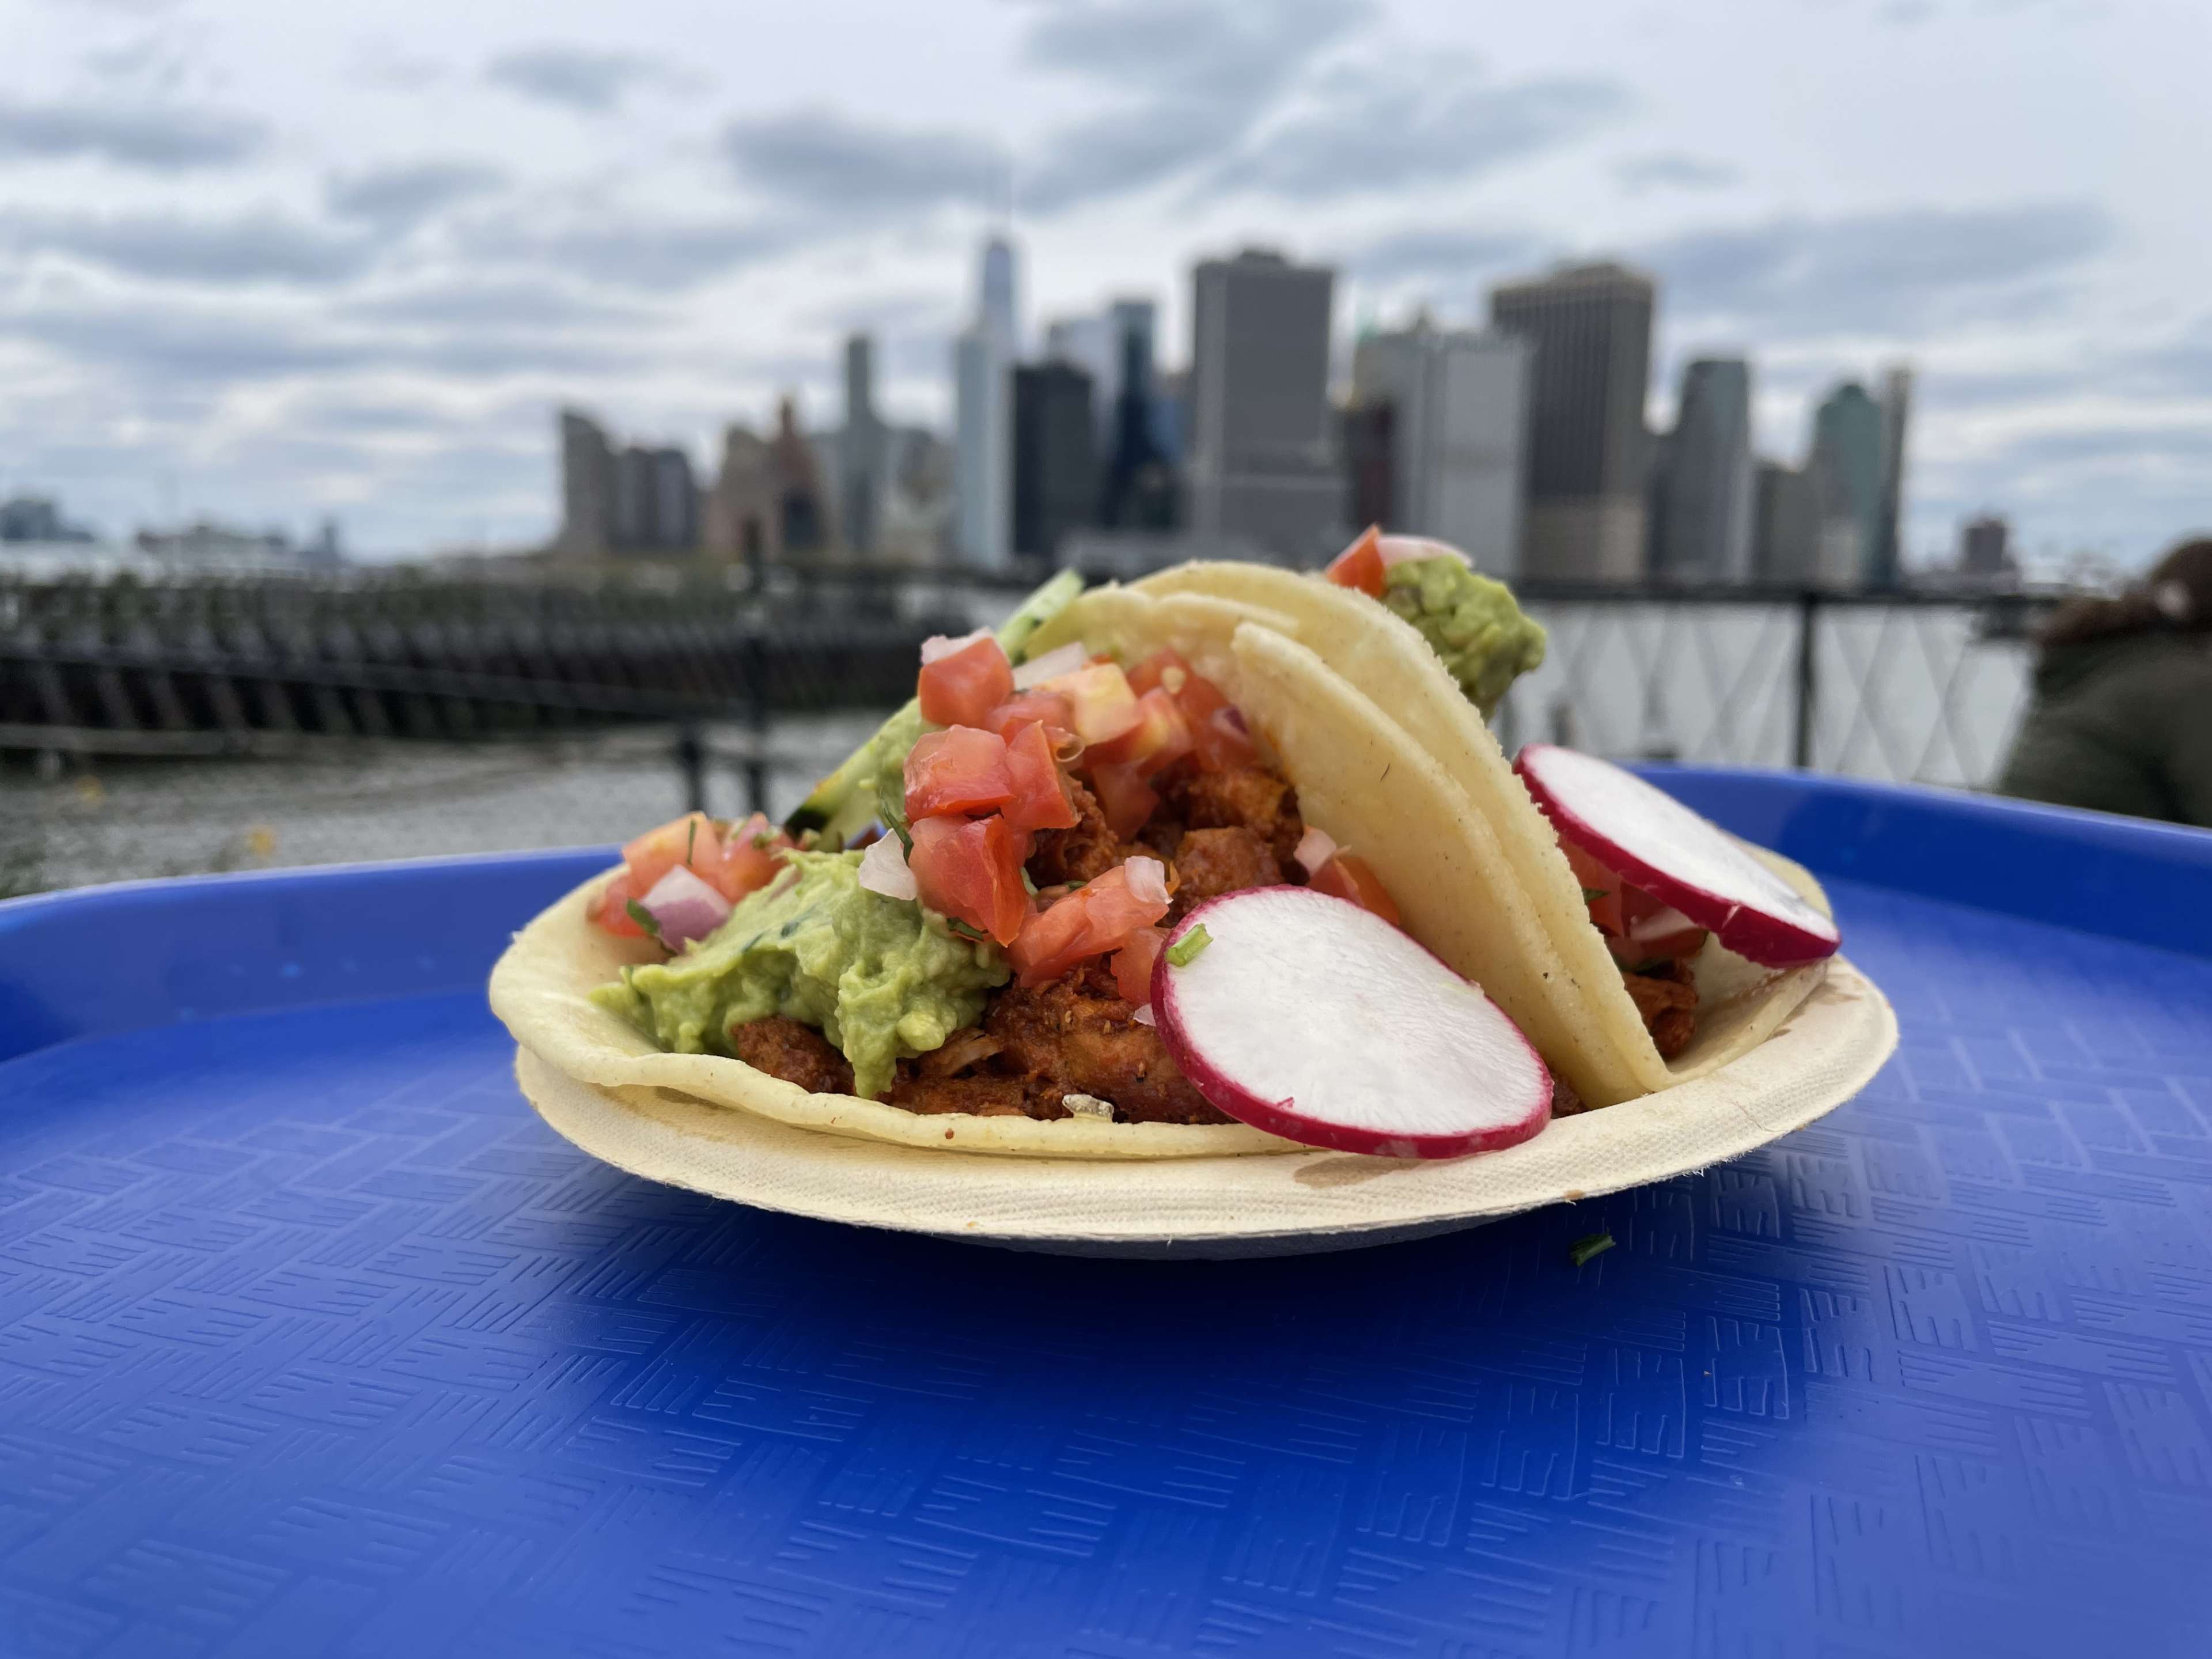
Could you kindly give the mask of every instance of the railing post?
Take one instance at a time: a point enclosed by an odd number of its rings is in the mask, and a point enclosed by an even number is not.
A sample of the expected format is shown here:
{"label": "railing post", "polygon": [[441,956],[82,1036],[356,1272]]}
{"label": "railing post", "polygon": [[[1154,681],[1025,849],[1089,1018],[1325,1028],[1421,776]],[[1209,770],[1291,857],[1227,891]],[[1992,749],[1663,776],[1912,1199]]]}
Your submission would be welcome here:
{"label": "railing post", "polygon": [[705,769],[705,746],[696,722],[686,721],[679,727],[674,747],[675,758],[684,778],[687,811],[703,812],[706,808]]}
{"label": "railing post", "polygon": [[1821,599],[1818,591],[1808,586],[1799,592],[1796,684],[1794,765],[1800,769],[1810,769],[1813,766],[1814,724],[1817,699],[1817,620]]}

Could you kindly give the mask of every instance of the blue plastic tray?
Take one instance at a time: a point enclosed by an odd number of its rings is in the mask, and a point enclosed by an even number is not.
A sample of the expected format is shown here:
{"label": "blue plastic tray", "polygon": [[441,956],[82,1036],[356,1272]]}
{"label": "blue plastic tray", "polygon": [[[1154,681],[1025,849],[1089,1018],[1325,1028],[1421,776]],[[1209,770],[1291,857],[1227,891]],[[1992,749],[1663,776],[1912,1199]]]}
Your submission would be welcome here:
{"label": "blue plastic tray", "polygon": [[[1508,1655],[2163,1656],[2212,1650],[2212,836],[1796,776],[1657,773],[1693,803],[1811,865],[1831,884],[1853,954],[1896,1001],[1904,1047],[1863,1098],[1761,1154],[1692,1178],[1425,1243],[1334,1256],[1241,1263],[1123,1263],[1023,1256],[766,1216],[647,1184],[586,1161],[527,1111],[480,986],[508,930],[600,861],[574,854],[256,877],[85,892],[0,906],[0,1655],[676,1656],[1283,1656],[1460,1659]],[[1620,1246],[1576,1271],[1568,1242],[1603,1228]]]}

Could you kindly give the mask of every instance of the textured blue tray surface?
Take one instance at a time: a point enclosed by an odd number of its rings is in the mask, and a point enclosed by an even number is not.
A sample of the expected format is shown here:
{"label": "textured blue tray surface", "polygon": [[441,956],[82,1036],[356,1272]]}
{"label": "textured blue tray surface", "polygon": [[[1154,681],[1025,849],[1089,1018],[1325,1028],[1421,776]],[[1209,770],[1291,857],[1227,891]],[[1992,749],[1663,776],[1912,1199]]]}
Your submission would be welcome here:
{"label": "textured blue tray surface", "polygon": [[[2202,945],[2212,920],[2212,839],[1854,786],[1680,772],[1669,786],[1830,876],[1851,952],[1896,1001],[1904,1046],[1866,1095],[1807,1132],[1705,1175],[1415,1245],[1261,1263],[1111,1263],[1024,1256],[777,1218],[639,1182],[585,1159],[528,1113],[478,988],[504,933],[593,864],[574,856],[122,890],[1,906],[0,1207],[0,1656],[429,1655],[1371,1656],[2165,1656],[2212,1650],[2212,963],[2143,939]],[[1923,869],[1929,836],[1973,852],[1960,883],[2019,915],[1946,902]],[[2114,938],[2051,925],[2083,919],[2071,886],[2105,882]],[[1577,1271],[1568,1242],[1603,1228],[1620,1245]]]}

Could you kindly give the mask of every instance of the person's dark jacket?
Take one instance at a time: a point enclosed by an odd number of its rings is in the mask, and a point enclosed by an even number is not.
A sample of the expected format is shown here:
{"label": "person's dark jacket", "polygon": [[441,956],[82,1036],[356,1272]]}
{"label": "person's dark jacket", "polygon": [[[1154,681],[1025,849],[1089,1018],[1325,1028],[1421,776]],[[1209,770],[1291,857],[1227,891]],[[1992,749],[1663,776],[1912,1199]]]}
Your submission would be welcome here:
{"label": "person's dark jacket", "polygon": [[2034,800],[2212,828],[2212,640],[2206,632],[2152,632],[2118,634],[2045,647],[2035,675],[2034,694],[1998,787],[2002,793]]}

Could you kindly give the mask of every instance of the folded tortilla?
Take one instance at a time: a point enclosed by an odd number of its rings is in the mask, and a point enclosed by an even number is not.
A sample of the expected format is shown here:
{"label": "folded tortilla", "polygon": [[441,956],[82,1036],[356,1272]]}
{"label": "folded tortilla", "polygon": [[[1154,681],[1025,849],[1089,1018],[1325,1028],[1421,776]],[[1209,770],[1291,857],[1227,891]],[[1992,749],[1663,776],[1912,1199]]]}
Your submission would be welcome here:
{"label": "folded tortilla", "polygon": [[[1691,1046],[1670,1062],[1659,1056],[1548,820],[1538,808],[1483,719],[1417,629],[1372,599],[1312,576],[1252,563],[1194,562],[1085,597],[1092,612],[1127,602],[1116,594],[1172,603],[1201,596],[1243,606],[1246,620],[1293,638],[1367,705],[1372,717],[1403,733],[1449,780],[1473,879],[1452,896],[1468,915],[1507,928],[1510,943],[1459,956],[1422,936],[1517,1019],[1549,1064],[1593,1107],[1611,1104],[1709,1073],[1765,1041],[1816,987],[1826,970],[1823,962],[1779,971],[1761,968],[1710,941],[1692,963],[1699,994],[1698,1024]],[[1826,915],[1833,912],[1809,872],[1775,853],[1750,848]],[[1064,618],[1036,642],[1038,650],[1084,632],[1076,618]]]}
{"label": "folded tortilla", "polygon": [[[1611,1079],[1621,1067],[1566,1066],[1568,1056],[1609,1054],[1601,1022],[1546,982],[1558,957],[1547,915],[1512,876],[1496,834],[1440,761],[1298,636],[1309,631],[1296,611],[1200,592],[1153,593],[1108,586],[1075,601],[1031,651],[1077,637],[1131,664],[1160,647],[1172,647],[1231,699],[1297,791],[1301,817],[1365,857],[1397,902],[1408,932],[1491,994],[1588,1101],[1641,1092],[1625,1083],[1609,1095],[1585,1091],[1583,1077]],[[623,964],[654,959],[649,941],[618,939],[589,925],[585,915],[598,880],[562,899],[520,933],[493,971],[490,1002],[520,1045],[566,1075],[601,1088],[660,1087],[805,1127],[917,1146],[1028,1156],[1111,1158],[1206,1156],[1304,1150],[1243,1125],[1194,1126],[912,1113],[884,1103],[809,1092],[726,1056],[672,1054],[589,998],[592,988],[616,979]]]}

